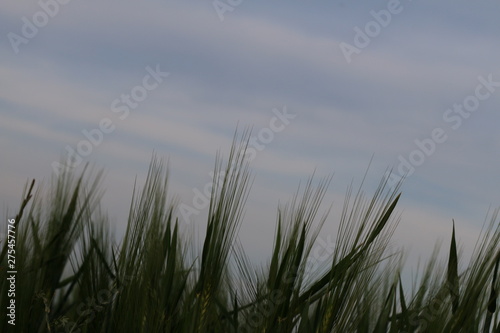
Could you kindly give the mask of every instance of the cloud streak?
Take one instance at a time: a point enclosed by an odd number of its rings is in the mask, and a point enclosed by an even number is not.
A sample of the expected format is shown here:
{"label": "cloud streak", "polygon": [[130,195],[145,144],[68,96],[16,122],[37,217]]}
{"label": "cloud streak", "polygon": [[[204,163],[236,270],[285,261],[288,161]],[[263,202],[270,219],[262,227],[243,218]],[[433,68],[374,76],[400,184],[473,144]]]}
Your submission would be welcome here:
{"label": "cloud streak", "polygon": [[[2,120],[0,142],[4,156],[0,170],[2,206],[16,207],[24,181],[29,177],[49,177],[53,160],[59,160],[66,146],[76,147],[85,137],[82,131],[98,128],[101,119],[110,119],[116,127],[102,139],[83,160],[113,171],[109,197],[114,207],[130,198],[116,184],[129,184],[131,179],[146,172],[150,154],[154,151],[171,158],[172,192],[178,191],[182,202],[190,202],[193,188],[200,188],[208,181],[216,150],[228,151],[235,127],[253,126],[255,136],[264,128],[270,128],[271,110],[285,106],[297,117],[258,153],[252,164],[256,175],[256,188],[264,194],[256,202],[266,207],[249,206],[246,221],[259,231],[246,234],[272,233],[272,223],[258,222],[275,218],[261,215],[275,210],[276,193],[289,193],[314,170],[322,174],[335,173],[332,195],[339,199],[352,179],[361,178],[372,156],[371,175],[382,175],[386,168],[399,165],[398,156],[408,157],[415,148],[415,140],[423,141],[438,127],[443,128],[448,136],[405,183],[403,196],[409,207],[431,207],[422,234],[443,233],[443,215],[477,229],[481,221],[489,205],[498,206],[500,182],[494,175],[500,164],[498,154],[500,135],[497,130],[500,95],[494,91],[455,131],[449,128],[459,120],[447,122],[442,117],[456,103],[464,103],[468,95],[474,96],[478,77],[498,79],[497,61],[500,49],[496,40],[499,30],[495,13],[499,5],[444,1],[438,4],[428,1],[405,3],[404,11],[392,17],[390,23],[348,65],[339,46],[343,42],[352,43],[355,25],[361,27],[374,18],[371,12],[387,8],[387,1],[314,5],[299,3],[283,5],[244,1],[220,21],[210,2],[195,4],[149,1],[69,2],[26,44],[20,44],[18,53],[13,52],[7,33],[20,33],[24,17],[31,18],[40,7],[38,3],[20,3],[10,0],[0,5],[0,29],[5,32],[0,43],[0,115]],[[142,99],[146,66],[155,70],[157,64],[170,75]],[[141,101],[125,115],[112,111],[124,106],[122,94],[134,95]],[[402,239],[413,231],[402,224]],[[252,247],[252,236],[244,236],[246,246]],[[407,219],[418,220],[418,215],[412,213]]]}

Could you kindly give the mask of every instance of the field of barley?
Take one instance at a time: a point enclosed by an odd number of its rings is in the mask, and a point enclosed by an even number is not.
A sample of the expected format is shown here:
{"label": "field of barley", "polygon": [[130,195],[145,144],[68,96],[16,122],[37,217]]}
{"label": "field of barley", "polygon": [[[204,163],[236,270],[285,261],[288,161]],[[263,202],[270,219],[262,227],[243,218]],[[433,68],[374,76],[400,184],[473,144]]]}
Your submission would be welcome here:
{"label": "field of barley", "polygon": [[10,322],[8,309],[0,325],[0,332],[125,332],[483,332],[500,332],[498,303],[500,250],[500,231],[497,210],[484,228],[471,260],[464,269],[460,269],[454,226],[450,231],[445,266],[434,255],[414,278],[411,288],[405,288],[400,274],[404,264],[401,253],[389,251],[388,243],[399,221],[395,214],[401,194],[399,185],[390,189],[385,178],[370,197],[363,189],[347,191],[341,221],[332,221],[339,226],[335,249],[322,268],[311,272],[306,262],[328,214],[317,211],[331,178],[310,179],[285,207],[278,208],[273,249],[265,262],[258,266],[251,263],[237,237],[242,213],[249,190],[250,169],[244,158],[245,140],[235,140],[227,161],[216,158],[215,172],[225,171],[225,177],[214,181],[203,243],[198,252],[190,248],[189,235],[181,233],[174,203],[167,200],[169,176],[163,160],[153,156],[146,182],[134,189],[125,237],[118,241],[112,237],[108,220],[99,204],[101,195],[100,182],[102,174],[87,168],[81,175],[67,172],[54,179],[50,188],[37,189],[36,183],[27,183],[15,222],[15,247],[10,241],[1,245],[0,303],[4,313],[9,305],[8,258],[15,253],[16,276],[15,291],[15,327]]}

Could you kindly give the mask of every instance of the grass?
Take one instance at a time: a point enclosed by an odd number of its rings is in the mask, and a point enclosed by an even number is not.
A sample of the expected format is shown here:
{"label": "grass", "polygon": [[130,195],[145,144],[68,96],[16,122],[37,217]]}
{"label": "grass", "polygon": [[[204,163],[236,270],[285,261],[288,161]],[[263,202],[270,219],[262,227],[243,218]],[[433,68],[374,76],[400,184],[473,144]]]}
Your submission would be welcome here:
{"label": "grass", "polygon": [[[198,251],[192,248],[188,235],[181,233],[175,203],[167,199],[168,173],[162,160],[153,157],[143,190],[134,189],[125,236],[118,244],[112,236],[106,216],[101,210],[99,185],[102,175],[85,169],[78,177],[69,171],[56,178],[48,191],[34,190],[33,182],[25,189],[21,206],[16,218],[16,326],[11,326],[5,319],[0,322],[2,332],[361,332],[500,332],[500,319],[497,307],[499,286],[500,234],[497,209],[484,229],[468,266],[460,270],[454,224],[451,233],[447,265],[439,265],[436,254],[432,256],[410,290],[405,290],[401,276],[403,262],[401,253],[390,251],[388,244],[398,223],[395,211],[401,194],[399,185],[390,190],[385,178],[370,198],[361,190],[348,189],[334,245],[321,267],[311,270],[310,260],[318,255],[314,250],[322,225],[326,222],[328,211],[318,218],[318,211],[330,181],[328,177],[315,182],[312,176],[286,207],[278,207],[274,245],[267,262],[257,267],[251,264],[237,236],[251,176],[243,153],[249,136],[245,133],[239,140],[235,139],[226,165],[217,155],[214,174],[226,169],[225,178],[214,178],[203,245]],[[9,302],[6,274],[8,245],[6,241],[1,247],[0,305],[4,312]]]}

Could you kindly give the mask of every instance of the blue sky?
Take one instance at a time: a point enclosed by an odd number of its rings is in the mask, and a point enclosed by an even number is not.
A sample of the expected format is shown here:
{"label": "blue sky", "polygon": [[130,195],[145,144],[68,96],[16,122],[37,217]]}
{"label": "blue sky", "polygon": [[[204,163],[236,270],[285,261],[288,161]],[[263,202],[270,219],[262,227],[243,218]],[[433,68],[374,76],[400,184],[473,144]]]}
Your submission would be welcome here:
{"label": "blue sky", "polygon": [[[466,252],[471,250],[489,209],[500,206],[499,153],[500,91],[498,2],[439,1],[374,1],[314,3],[305,2],[223,1],[203,1],[31,1],[20,2],[9,0],[0,3],[0,141],[1,217],[17,209],[25,182],[33,177],[46,186],[54,172],[53,165],[69,147],[91,149],[81,160],[106,170],[103,204],[119,236],[123,232],[135,178],[143,182],[153,150],[170,161],[170,193],[177,194],[180,202],[192,206],[195,193],[209,183],[217,149],[227,157],[235,128],[251,126],[258,148],[250,166],[255,177],[239,236],[253,259],[264,261],[271,248],[277,205],[290,199],[296,190],[316,169],[316,176],[335,174],[324,202],[324,211],[333,202],[332,212],[320,237],[326,239],[335,232],[344,194],[351,181],[358,185],[373,156],[365,188],[371,194],[387,168],[415,169],[404,184],[400,211],[402,219],[393,239],[395,247],[405,246],[413,257],[428,255],[437,239],[449,240],[452,218],[456,220],[458,237]],[[202,226],[208,209],[202,209],[186,227]],[[95,144],[81,143],[96,130]]]}

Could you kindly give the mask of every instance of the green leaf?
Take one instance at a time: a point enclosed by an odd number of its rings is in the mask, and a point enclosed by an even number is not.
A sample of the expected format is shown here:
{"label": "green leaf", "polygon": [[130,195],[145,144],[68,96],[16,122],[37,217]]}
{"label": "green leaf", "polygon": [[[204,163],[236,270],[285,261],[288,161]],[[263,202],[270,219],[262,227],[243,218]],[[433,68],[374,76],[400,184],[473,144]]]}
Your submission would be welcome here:
{"label": "green leaf", "polygon": [[455,224],[453,219],[453,226],[449,257],[448,264],[447,278],[448,286],[452,301],[452,313],[455,314],[458,308],[459,302],[459,288],[458,265],[458,258],[456,245],[455,234]]}

